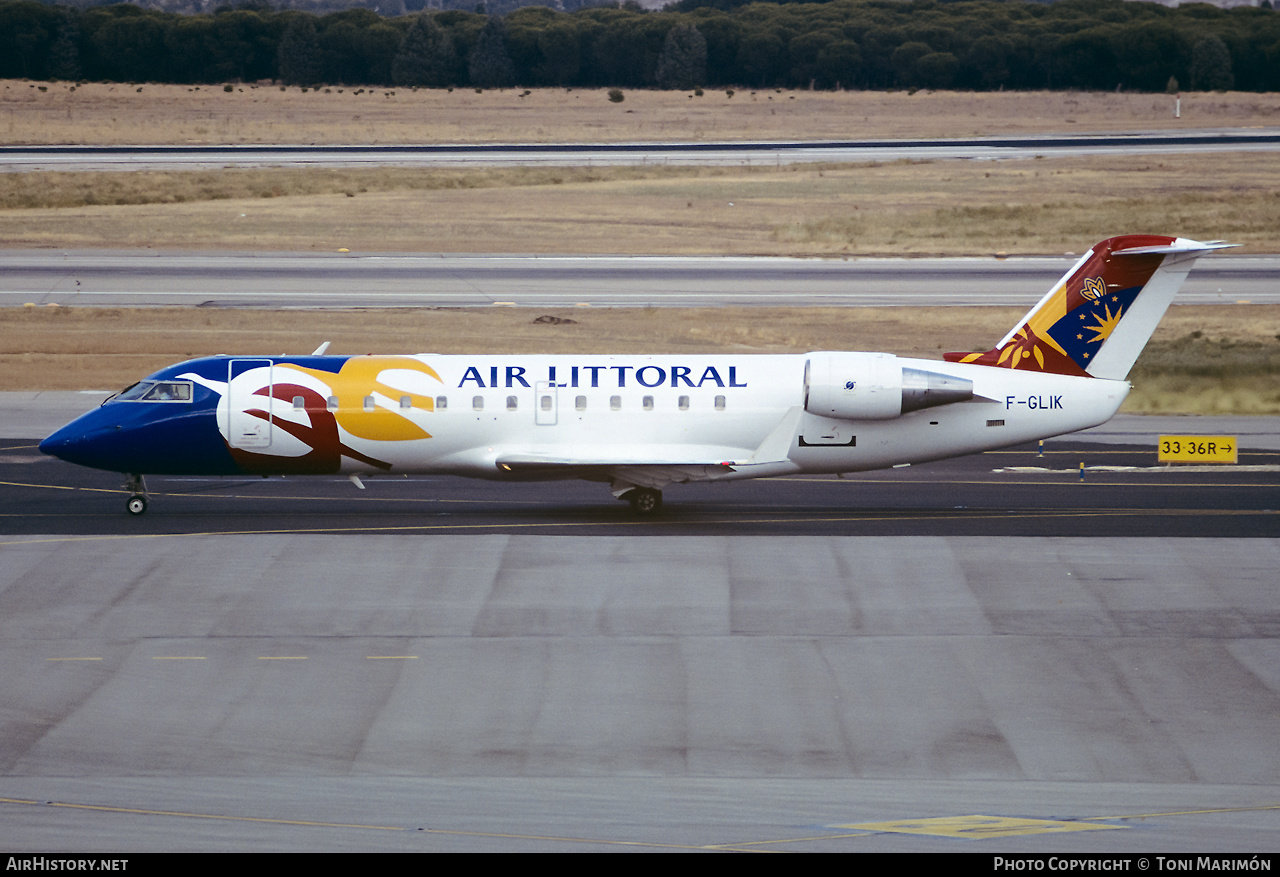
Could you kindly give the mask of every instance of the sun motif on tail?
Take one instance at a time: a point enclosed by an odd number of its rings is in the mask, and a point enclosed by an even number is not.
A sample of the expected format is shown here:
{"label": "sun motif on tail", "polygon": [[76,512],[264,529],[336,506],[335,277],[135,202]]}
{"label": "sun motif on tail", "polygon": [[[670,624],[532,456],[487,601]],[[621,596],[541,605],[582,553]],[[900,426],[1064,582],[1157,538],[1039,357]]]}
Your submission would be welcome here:
{"label": "sun motif on tail", "polygon": [[1105,317],[1099,316],[1095,311],[1091,315],[1099,324],[1095,326],[1084,326],[1083,328],[1097,333],[1093,338],[1089,339],[1089,343],[1101,342],[1109,337],[1119,323],[1124,313],[1124,308],[1119,306],[1114,316],[1111,312],[1110,305],[1104,305]]}

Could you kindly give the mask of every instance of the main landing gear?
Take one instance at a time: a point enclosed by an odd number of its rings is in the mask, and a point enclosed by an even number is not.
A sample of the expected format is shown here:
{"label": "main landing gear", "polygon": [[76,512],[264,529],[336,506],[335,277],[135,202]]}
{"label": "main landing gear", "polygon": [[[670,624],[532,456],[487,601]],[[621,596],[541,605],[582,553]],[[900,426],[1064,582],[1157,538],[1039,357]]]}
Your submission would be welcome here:
{"label": "main landing gear", "polygon": [[148,500],[143,475],[131,474],[126,477],[125,489],[131,493],[126,504],[126,510],[130,515],[139,516],[146,512],[148,505]]}
{"label": "main landing gear", "polygon": [[662,494],[660,490],[642,487],[636,487],[621,496],[630,503],[632,512],[638,516],[652,516],[660,510],[662,505]]}

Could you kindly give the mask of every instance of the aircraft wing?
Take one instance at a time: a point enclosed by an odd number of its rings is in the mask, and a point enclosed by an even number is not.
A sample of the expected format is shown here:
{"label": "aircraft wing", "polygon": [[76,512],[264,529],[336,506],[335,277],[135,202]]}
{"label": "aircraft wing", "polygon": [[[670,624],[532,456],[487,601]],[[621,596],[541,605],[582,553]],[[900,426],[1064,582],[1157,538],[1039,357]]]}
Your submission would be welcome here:
{"label": "aircraft wing", "polygon": [[511,449],[499,453],[496,460],[497,467],[508,471],[563,468],[609,468],[621,466],[664,466],[727,467],[746,462],[752,455],[752,449],[698,445],[633,445],[562,447]]}
{"label": "aircraft wing", "polygon": [[627,483],[658,488],[666,484],[714,480],[738,473],[750,472],[759,476],[781,474],[797,468],[786,457],[802,413],[799,406],[789,409],[757,448],[695,444],[619,444],[578,446],[568,449],[562,446],[510,449],[497,455],[496,466],[501,470],[533,478],[578,477]]}
{"label": "aircraft wing", "polygon": [[543,479],[577,478],[622,483],[659,489],[667,484],[715,480],[729,475],[752,455],[748,449],[699,445],[618,445],[577,447],[567,454],[564,447],[513,449],[498,454],[496,467],[518,478]]}

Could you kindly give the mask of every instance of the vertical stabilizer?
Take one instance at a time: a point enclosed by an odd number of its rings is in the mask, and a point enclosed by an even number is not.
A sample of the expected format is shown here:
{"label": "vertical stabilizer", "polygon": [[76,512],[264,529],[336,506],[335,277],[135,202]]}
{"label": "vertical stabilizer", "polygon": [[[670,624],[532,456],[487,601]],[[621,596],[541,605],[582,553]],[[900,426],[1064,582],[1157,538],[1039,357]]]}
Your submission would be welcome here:
{"label": "vertical stabilizer", "polygon": [[1154,331],[1198,255],[1232,245],[1219,242],[1203,243],[1186,239],[1149,235],[1129,235],[1110,238],[1094,246],[993,350],[979,354],[948,354],[945,358],[950,361],[1045,372],[1123,380]]}

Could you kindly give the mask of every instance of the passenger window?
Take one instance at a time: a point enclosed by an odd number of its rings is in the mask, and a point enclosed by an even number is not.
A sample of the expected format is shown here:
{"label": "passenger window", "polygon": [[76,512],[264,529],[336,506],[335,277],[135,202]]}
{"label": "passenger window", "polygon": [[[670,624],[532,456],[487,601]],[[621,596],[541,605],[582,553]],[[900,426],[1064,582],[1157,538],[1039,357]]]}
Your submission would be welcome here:
{"label": "passenger window", "polygon": [[326,402],[326,406],[329,411],[337,411],[339,406],[339,401],[337,395],[333,396],[329,396]]}
{"label": "passenger window", "polygon": [[402,395],[400,398],[400,409],[408,409],[412,408],[411,396],[406,395]]}
{"label": "passenger window", "polygon": [[508,396],[506,400],[506,407],[508,411],[516,410],[518,405],[518,401],[517,397],[513,395],[514,396]]}
{"label": "passenger window", "polygon": [[305,400],[303,396],[294,396],[292,401],[294,410],[303,410],[305,407]]}
{"label": "passenger window", "polygon": [[365,396],[363,400],[363,409],[367,412],[372,412],[375,408],[375,401],[374,397],[370,395],[371,396]]}
{"label": "passenger window", "polygon": [[716,410],[724,410],[726,406],[726,397],[722,395],[716,395],[714,401],[714,406]]}
{"label": "passenger window", "polygon": [[621,396],[615,395],[610,397],[610,410],[620,410],[621,406]]}
{"label": "passenger window", "polygon": [[642,406],[644,410],[653,410],[654,406],[654,396],[647,395],[642,398]]}
{"label": "passenger window", "polygon": [[575,398],[575,406],[577,411],[584,411],[587,407],[587,396],[580,395]]}
{"label": "passenger window", "polygon": [[447,397],[443,396],[437,396],[435,402],[435,408],[437,411],[441,410],[445,410],[447,407]]}
{"label": "passenger window", "polygon": [[683,411],[689,409],[690,403],[690,397],[686,395],[683,395],[678,398],[678,408]]}
{"label": "passenger window", "polygon": [[473,409],[478,411],[483,410],[484,406],[484,398],[481,396],[474,396],[473,399]]}

